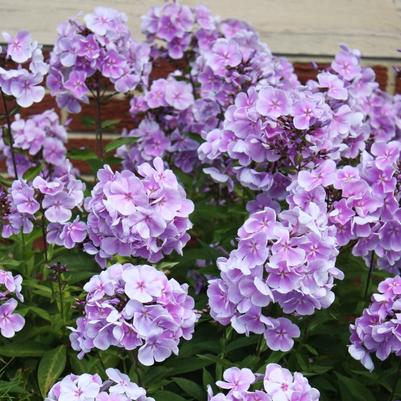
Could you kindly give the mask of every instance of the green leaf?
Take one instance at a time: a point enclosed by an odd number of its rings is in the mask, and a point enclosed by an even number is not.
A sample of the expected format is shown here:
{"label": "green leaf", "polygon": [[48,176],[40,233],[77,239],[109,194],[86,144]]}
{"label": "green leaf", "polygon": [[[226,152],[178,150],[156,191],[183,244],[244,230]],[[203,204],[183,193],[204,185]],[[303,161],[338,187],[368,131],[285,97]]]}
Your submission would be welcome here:
{"label": "green leaf", "polygon": [[188,379],[176,377],[172,379],[185,393],[199,401],[203,401],[206,397],[205,398],[205,393],[201,386],[200,386],[196,383]]}
{"label": "green leaf", "polygon": [[78,374],[82,374],[87,373],[94,374],[105,375],[105,371],[102,366],[100,361],[96,358],[91,356],[85,356],[85,358],[81,360],[77,358],[77,354],[74,352],[69,352],[69,363],[71,366],[73,373]]}
{"label": "green leaf", "polygon": [[63,250],[57,254],[54,258],[53,262],[59,262],[67,266],[68,270],[72,274],[82,272],[84,267],[86,273],[87,272],[91,271],[94,273],[98,272],[98,266],[95,261],[93,257],[85,253],[80,252],[76,250]]}
{"label": "green leaf", "polygon": [[46,352],[43,356],[39,364],[37,373],[38,381],[39,388],[43,397],[46,397],[49,390],[64,370],[66,363],[66,345],[62,345],[54,349]]}
{"label": "green leaf", "polygon": [[169,270],[179,264],[181,262],[162,262],[157,265],[158,269],[163,271],[168,270]]}
{"label": "green leaf", "polygon": [[29,312],[31,312],[35,314],[43,319],[48,321],[50,322],[53,320],[52,319],[49,313],[45,310],[39,307],[33,306],[29,306],[27,307],[21,307],[19,308],[19,312],[24,316]]}
{"label": "green leaf", "polygon": [[202,381],[202,383],[205,389],[208,385],[212,385],[214,384],[214,380],[212,376],[209,371],[205,368],[203,368]]}
{"label": "green leaf", "polygon": [[[168,373],[175,373],[173,368],[167,368],[163,366],[155,366],[157,367],[153,367],[147,371],[145,375],[143,375],[143,383],[146,387],[147,386],[156,382],[161,382],[159,381],[170,374]],[[134,370],[138,370],[137,366],[133,365]]]}
{"label": "green leaf", "polygon": [[134,137],[121,137],[119,138],[114,140],[106,145],[105,146],[104,148],[105,152],[109,152],[114,150],[124,145],[129,144],[133,144],[137,142],[138,138]]}
{"label": "green leaf", "polygon": [[164,390],[166,391],[159,391],[154,394],[154,398],[157,400],[164,401],[186,401],[186,399],[172,392],[168,391]]}
{"label": "green leaf", "polygon": [[[10,393],[21,394],[30,394],[23,388],[23,383],[19,383],[18,381],[6,381],[0,380],[0,395],[1,393],[0,399],[3,399],[4,396],[10,394]],[[4,400],[9,399],[15,399],[13,398],[4,398]]]}
{"label": "green leaf", "polygon": [[199,370],[215,362],[212,360],[208,360],[197,358],[191,357],[186,358],[176,358],[168,360],[164,366],[173,368],[174,375],[180,375],[184,373],[187,373]]}
{"label": "green leaf", "polygon": [[311,346],[307,344],[303,344],[303,345],[311,354],[315,356],[319,356],[319,354],[317,350]]}
{"label": "green leaf", "polygon": [[105,129],[110,128],[115,126],[121,122],[121,119],[111,119],[109,120],[104,120],[101,124],[101,128]]}
{"label": "green leaf", "polygon": [[351,378],[346,377],[336,372],[336,375],[338,379],[340,387],[340,391],[342,396],[342,401],[347,401],[351,398],[356,401],[375,401],[375,399],[371,392],[358,380]]}
{"label": "green leaf", "polygon": [[12,259],[1,259],[0,262],[0,266],[18,267],[23,262]]}
{"label": "green leaf", "polygon": [[36,343],[30,342],[28,343],[15,343],[0,347],[0,355],[8,357],[41,357],[47,350],[46,346]]}
{"label": "green leaf", "polygon": [[87,127],[94,127],[95,125],[95,119],[92,117],[88,116],[85,116],[81,118],[81,120],[82,124]]}
{"label": "green leaf", "polygon": [[33,167],[29,169],[24,173],[23,178],[27,181],[31,181],[42,171],[43,167],[41,163],[37,166]]}
{"label": "green leaf", "polygon": [[75,160],[87,161],[90,160],[95,160],[99,159],[95,152],[91,150],[86,148],[81,148],[83,149],[71,149],[68,154],[70,159]]}
{"label": "green leaf", "polygon": [[193,140],[199,143],[202,143],[203,141],[202,137],[197,133],[191,132],[185,132],[184,134]]}
{"label": "green leaf", "polygon": [[226,348],[226,352],[228,353],[237,349],[245,347],[256,344],[259,340],[257,336],[254,336],[246,337],[243,336],[229,343]]}
{"label": "green leaf", "polygon": [[25,279],[23,283],[24,287],[27,287],[32,288],[34,293],[50,299],[51,299],[53,295],[51,289],[48,287],[44,285],[40,284],[35,280],[31,279]]}

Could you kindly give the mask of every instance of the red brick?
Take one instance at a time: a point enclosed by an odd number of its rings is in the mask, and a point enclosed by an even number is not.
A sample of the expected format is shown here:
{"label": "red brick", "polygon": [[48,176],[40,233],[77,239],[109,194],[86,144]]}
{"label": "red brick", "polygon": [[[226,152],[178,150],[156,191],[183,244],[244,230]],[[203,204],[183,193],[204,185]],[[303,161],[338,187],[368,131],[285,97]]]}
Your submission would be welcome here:
{"label": "red brick", "polygon": [[298,77],[298,78],[302,84],[305,84],[308,80],[315,79],[320,70],[327,68],[330,65],[326,63],[319,63],[317,64],[317,68],[311,63],[306,63],[296,62],[292,65],[294,65],[295,72]]}
{"label": "red brick", "polygon": [[401,94],[401,73],[397,73],[396,77],[395,86],[395,94]]}
{"label": "red brick", "polygon": [[[317,63],[317,68],[311,63],[306,63],[294,62],[294,68],[296,73],[301,83],[305,84],[309,79],[315,79],[320,70],[328,68],[330,64],[326,63]],[[387,85],[388,81],[388,70],[386,66],[378,65],[373,65],[372,67],[375,72],[377,81],[379,85],[382,90],[386,90]]]}
{"label": "red brick", "polygon": [[379,84],[380,89],[381,89],[385,91],[387,89],[388,79],[388,69],[386,66],[378,65],[373,65],[372,67],[375,72],[376,76],[376,80]]}
{"label": "red brick", "polygon": [[[49,95],[45,95],[44,99],[40,103],[36,103],[32,104],[29,108],[22,108],[20,107],[18,112],[20,113],[22,117],[26,118],[33,115],[41,113],[49,109],[54,109],[60,116],[60,111],[58,107],[54,98]],[[15,100],[7,100],[7,106],[9,113],[16,105]],[[4,112],[3,103],[1,100],[0,105],[0,113],[3,114]]]}
{"label": "red brick", "polygon": [[[129,113],[129,98],[119,99],[115,99],[111,98],[108,102],[102,105],[100,112],[102,121],[114,119],[118,119],[121,120],[117,126],[105,131],[110,132],[121,132],[123,128],[131,129],[135,127],[136,125]],[[69,130],[74,132],[94,132],[94,127],[90,126],[91,127],[86,126],[82,121],[83,117],[90,117],[95,118],[96,108],[93,98],[90,102],[91,103],[82,105],[82,111],[77,114],[70,114],[69,117],[71,121],[69,125]]]}

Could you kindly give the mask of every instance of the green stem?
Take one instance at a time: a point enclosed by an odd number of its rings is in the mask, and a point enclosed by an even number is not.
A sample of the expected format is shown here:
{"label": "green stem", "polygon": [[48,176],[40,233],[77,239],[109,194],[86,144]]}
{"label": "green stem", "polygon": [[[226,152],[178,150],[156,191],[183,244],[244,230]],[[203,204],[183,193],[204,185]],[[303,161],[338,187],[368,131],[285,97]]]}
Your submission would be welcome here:
{"label": "green stem", "polygon": [[[131,360],[133,366],[134,366],[136,374],[137,374],[137,383],[140,387],[141,386],[142,380],[142,374],[139,362],[137,356],[137,352],[136,351],[128,353],[129,357]],[[125,373],[127,374],[130,373],[126,371]]]}
{"label": "green stem", "polygon": [[42,236],[43,244],[43,250],[45,262],[45,265],[48,265],[49,262],[48,257],[48,249],[46,235],[46,225],[44,211],[42,205],[41,207],[42,216],[41,223]]}
{"label": "green stem", "polygon": [[14,143],[11,128],[11,122],[6,100],[4,92],[0,89],[0,90],[2,97],[4,111],[7,125],[7,130],[8,134],[11,153],[12,160],[15,179],[18,180],[18,175],[16,159],[15,154]]}
{"label": "green stem", "polygon": [[64,328],[65,326],[65,322],[64,305],[63,292],[61,280],[61,274],[59,274],[58,277],[58,285],[59,293],[60,311],[61,316],[62,318]]}
{"label": "green stem", "polygon": [[369,301],[368,300],[368,297],[369,289],[372,277],[372,275],[374,268],[374,251],[370,251],[372,252],[371,255],[369,268],[367,280],[365,289],[364,296],[365,302]]}
{"label": "green stem", "polygon": [[262,351],[262,349],[264,340],[264,336],[262,335],[260,335],[257,346],[256,350],[256,354],[259,359]]}
{"label": "green stem", "polygon": [[101,121],[101,91],[100,78],[98,74],[96,78],[96,82],[95,95],[96,93],[95,100],[96,112],[95,116],[96,138],[96,142],[97,146],[98,154],[102,162],[104,158],[103,143],[103,135]]}
{"label": "green stem", "polygon": [[387,400],[389,401],[393,401],[396,393],[396,390],[400,376],[401,368],[401,357],[400,360],[396,373],[396,379],[392,388],[392,393],[391,391],[390,398]]}

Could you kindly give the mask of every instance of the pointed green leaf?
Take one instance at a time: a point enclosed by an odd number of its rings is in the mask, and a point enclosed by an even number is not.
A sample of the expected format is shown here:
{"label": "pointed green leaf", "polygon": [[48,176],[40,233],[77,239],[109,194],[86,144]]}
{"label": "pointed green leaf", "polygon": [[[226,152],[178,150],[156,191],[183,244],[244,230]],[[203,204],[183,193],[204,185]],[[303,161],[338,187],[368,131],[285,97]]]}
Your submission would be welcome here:
{"label": "pointed green leaf", "polygon": [[105,150],[105,152],[109,152],[118,148],[121,146],[128,144],[132,144],[137,142],[138,138],[134,137],[120,137],[107,144],[104,148]]}
{"label": "pointed green leaf", "polygon": [[39,357],[43,355],[47,350],[45,346],[41,344],[29,342],[30,343],[15,343],[0,347],[0,355],[8,357]]}
{"label": "pointed green leaf", "polygon": [[196,383],[188,379],[176,377],[172,379],[183,391],[191,397],[194,398],[199,401],[203,401],[206,397],[205,391]]}
{"label": "pointed green leaf", "polygon": [[39,364],[37,373],[38,377],[38,382],[39,388],[43,397],[46,397],[48,392],[53,385],[64,370],[66,363],[66,345],[62,345],[54,349],[46,352],[43,356]]}

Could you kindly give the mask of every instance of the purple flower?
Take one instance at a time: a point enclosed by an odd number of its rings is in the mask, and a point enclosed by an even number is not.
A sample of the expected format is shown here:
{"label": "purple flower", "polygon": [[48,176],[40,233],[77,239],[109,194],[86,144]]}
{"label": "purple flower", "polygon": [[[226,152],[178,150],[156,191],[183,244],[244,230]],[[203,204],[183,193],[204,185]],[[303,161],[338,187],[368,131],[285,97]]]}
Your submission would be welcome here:
{"label": "purple flower", "polygon": [[[78,356],[80,359],[94,348],[105,350],[112,346],[116,346],[129,350],[138,349],[138,358],[141,363],[148,366],[166,359],[173,353],[178,355],[178,345],[181,338],[190,340],[194,329],[194,325],[198,318],[194,310],[194,301],[187,293],[188,289],[187,285],[180,286],[173,278],[169,280],[163,273],[148,265],[134,266],[130,264],[121,265],[115,264],[91,279],[83,288],[88,292],[85,304],[84,315],[77,320],[77,328],[72,330],[70,338],[73,349],[80,352]],[[113,373],[111,379],[119,384],[109,389],[111,393],[122,392],[135,394],[139,390],[134,386],[130,386],[125,376],[118,377]]]}
{"label": "purple flower", "polygon": [[229,67],[236,67],[241,63],[242,57],[240,49],[238,45],[235,41],[224,39],[218,39],[214,44],[210,52],[206,54],[206,59],[209,65],[216,74],[223,76],[226,68]]}
{"label": "purple flower", "polygon": [[50,182],[45,180],[40,176],[36,176],[32,182],[32,186],[36,189],[37,189],[43,194],[54,195],[62,191],[64,187],[63,183],[59,181],[54,181]]}
{"label": "purple flower", "polygon": [[87,76],[85,72],[79,71],[72,71],[69,76],[67,81],[64,83],[64,87],[70,91],[72,95],[73,95],[77,98],[80,99],[84,97],[88,94],[89,90],[86,84],[85,83]]}
{"label": "purple flower", "polygon": [[192,86],[182,81],[168,80],[165,87],[165,98],[167,103],[171,106],[178,110],[184,110],[191,106],[194,102],[194,98],[192,92]]}
{"label": "purple flower", "polygon": [[273,327],[268,327],[264,334],[268,347],[274,351],[281,350],[279,351],[285,352],[289,351],[293,347],[294,343],[293,338],[298,338],[300,335],[300,331],[298,327],[289,320],[285,318],[279,318],[277,319],[270,319],[272,323]]}
{"label": "purple flower", "polygon": [[267,365],[264,378],[264,388],[267,393],[273,401],[282,401],[291,400],[292,389],[293,385],[293,376],[289,370],[283,368],[277,364],[272,363]]}
{"label": "purple flower", "polygon": [[117,11],[111,8],[103,7],[96,7],[93,13],[85,15],[84,19],[87,26],[91,31],[98,35],[103,36],[110,30],[114,29],[114,20],[119,17],[124,16]]}
{"label": "purple flower", "polygon": [[397,251],[395,252],[401,251],[401,222],[393,220],[395,221],[389,221],[384,223],[379,232],[379,237],[381,242],[381,246],[385,249],[391,251]]}
{"label": "purple flower", "polygon": [[311,172],[305,170],[301,171],[298,175],[298,182],[305,190],[310,191],[320,185],[326,186],[332,184],[335,178],[336,166],[333,160],[325,160],[321,165]]}
{"label": "purple flower", "polygon": [[1,335],[7,338],[11,338],[24,327],[25,323],[25,319],[21,315],[13,313],[17,306],[17,301],[14,299],[10,299],[4,303],[0,305],[0,329]]}
{"label": "purple flower", "polygon": [[129,298],[144,303],[151,301],[155,297],[161,296],[163,286],[164,276],[149,266],[143,265],[130,268],[125,270],[123,274],[123,278],[126,282],[125,291]]}
{"label": "purple flower", "polygon": [[269,87],[260,91],[258,95],[258,99],[256,103],[256,110],[262,115],[274,119],[278,118],[280,116],[289,114],[289,100],[287,97],[286,93],[282,90]]}
{"label": "purple flower", "polygon": [[143,346],[139,348],[138,353],[138,358],[141,363],[146,366],[150,366],[157,362],[163,361],[169,357],[173,352],[178,355],[178,349],[174,340],[169,338],[167,335],[156,335],[148,337],[146,342]]}
{"label": "purple flower", "polygon": [[293,109],[293,114],[294,118],[293,120],[295,128],[302,130],[310,129],[309,128],[311,124],[311,120],[315,117],[315,104],[311,101],[307,100],[303,100],[294,104]]}
{"label": "purple flower", "polygon": [[388,358],[391,353],[395,353],[398,356],[401,351],[401,336],[399,332],[400,322],[401,316],[399,312],[400,308],[401,280],[400,276],[384,279],[378,286],[378,293],[373,294],[371,298],[371,304],[363,310],[362,315],[356,319],[355,323],[350,325],[351,334],[350,339],[351,344],[348,349],[351,356],[362,363],[364,367],[371,371],[375,368],[371,355],[374,354],[382,361]]}
{"label": "purple flower", "polygon": [[[230,390],[227,394],[221,393],[213,394],[210,385],[208,388],[208,399],[211,401],[232,401],[236,400],[257,401],[318,401],[320,396],[319,391],[310,386],[307,379],[301,374],[296,371],[293,375],[291,372],[277,364],[267,364],[265,374],[254,374],[250,369],[246,368],[240,369],[235,367],[227,369],[223,374],[225,381],[219,381],[215,384],[224,389]],[[250,388],[252,384],[260,381],[263,380],[264,388],[255,390]]]}
{"label": "purple flower", "polygon": [[105,77],[113,78],[117,79],[117,78],[121,77],[124,72],[124,60],[115,50],[109,50],[102,60],[102,65],[101,69],[102,73]]}
{"label": "purple flower", "polygon": [[[278,231],[278,235],[279,239],[272,247],[272,251],[273,255],[271,261],[275,264],[280,264],[278,263],[283,262],[290,266],[295,266],[304,263],[305,259],[305,251],[301,248],[296,245],[295,241],[291,240],[288,232],[286,229]],[[286,274],[284,269],[283,271],[278,274],[285,276]]]}
{"label": "purple flower", "polygon": [[8,44],[7,49],[7,56],[17,63],[23,63],[32,57],[32,54],[34,47],[32,44],[32,39],[30,33],[25,31],[19,31],[15,37],[11,37],[8,33],[3,33],[4,38]]}
{"label": "purple flower", "polygon": [[224,381],[217,381],[216,385],[224,389],[228,389],[233,392],[234,396],[248,390],[251,384],[255,383],[255,376],[250,369],[246,368],[242,369],[236,368],[230,368],[225,370],[223,375]]}
{"label": "purple flower", "polygon": [[42,81],[43,77],[38,74],[34,75],[29,73],[24,69],[19,76],[12,80],[10,87],[10,94],[16,98],[17,102],[20,106],[25,108],[29,107],[34,103],[40,102],[44,97],[45,93],[45,89],[41,86],[36,86]]}
{"label": "purple flower", "polygon": [[45,195],[42,205],[45,210],[45,215],[48,220],[53,223],[65,223],[71,218],[72,214],[71,209],[75,206],[76,202],[71,196],[64,192],[60,192],[54,195]]}
{"label": "purple flower", "polygon": [[146,395],[146,391],[140,387],[136,384],[131,382],[130,378],[116,369],[109,368],[105,370],[108,378],[114,382],[113,386],[110,387],[109,391],[113,394],[124,394],[131,399],[135,400],[141,397]]}
{"label": "purple flower", "polygon": [[98,395],[100,390],[100,386],[98,382],[94,381],[90,374],[83,374],[75,381],[65,381],[60,383],[60,395],[58,399],[60,401],[84,401],[90,399],[94,399]]}
{"label": "purple flower", "polygon": [[245,239],[240,242],[238,249],[238,256],[251,266],[262,265],[266,260],[268,255],[267,240],[267,236],[262,232],[251,235]]}
{"label": "purple flower", "polygon": [[[128,28],[126,15],[113,9],[104,7],[96,7],[93,13],[84,15],[83,23],[77,19],[71,19],[61,24],[58,29],[58,37],[50,57],[50,70],[47,80],[47,84],[59,107],[66,108],[73,113],[81,111],[81,103],[89,103],[88,93],[97,91],[99,82],[104,90],[108,86],[107,82],[111,82],[116,92],[125,93],[136,88],[140,84],[147,85],[150,71],[149,65],[150,47],[145,43],[138,43],[134,41]],[[102,76],[108,79],[104,82]]]}
{"label": "purple flower", "polygon": [[12,190],[12,194],[13,200],[17,209],[21,213],[26,213],[32,215],[38,211],[40,207],[39,203],[35,200],[34,195],[34,190],[24,182],[20,180],[13,183]]}
{"label": "purple flower", "polygon": [[270,265],[268,269],[269,273],[267,280],[267,283],[269,287],[281,293],[288,293],[298,287],[301,277],[298,272],[294,269],[290,267],[292,263],[293,264],[297,265],[300,264],[299,256],[302,256],[302,254],[294,254],[291,252],[290,254],[292,259],[291,263],[285,256],[281,254],[279,258],[280,261],[275,265]]}
{"label": "purple flower", "polygon": [[113,173],[108,166],[98,172],[99,182],[93,189],[91,198],[86,201],[85,208],[89,213],[87,226],[89,242],[84,248],[98,254],[96,259],[102,264],[115,253],[126,256],[133,255],[153,261],[159,261],[164,254],[168,254],[174,251],[180,252],[189,239],[187,231],[191,226],[188,216],[193,210],[193,203],[186,198],[184,190],[178,183],[176,178],[172,171],[164,168],[163,162],[159,157],[153,160],[154,169],[147,162],[137,167],[139,177],[129,170],[124,170],[120,173]]}
{"label": "purple flower", "polygon": [[335,59],[332,63],[332,67],[334,71],[341,75],[345,80],[349,81],[355,78],[359,73],[361,69],[357,56],[351,52],[348,48],[343,47],[341,51],[336,55]]}
{"label": "purple flower", "polygon": [[399,160],[401,148],[399,142],[393,141],[388,143],[384,142],[376,142],[372,144],[371,151],[375,158],[375,164],[378,169],[383,170],[393,165]]}
{"label": "purple flower", "polygon": [[61,241],[62,241],[65,248],[70,249],[74,247],[76,243],[82,243],[87,235],[86,224],[81,221],[80,222],[78,216],[73,222],[65,224],[59,236]]}
{"label": "purple flower", "polygon": [[348,97],[348,93],[344,85],[343,81],[333,74],[325,72],[318,74],[319,87],[326,88],[328,89],[328,95],[334,99],[341,100],[346,100]]}

